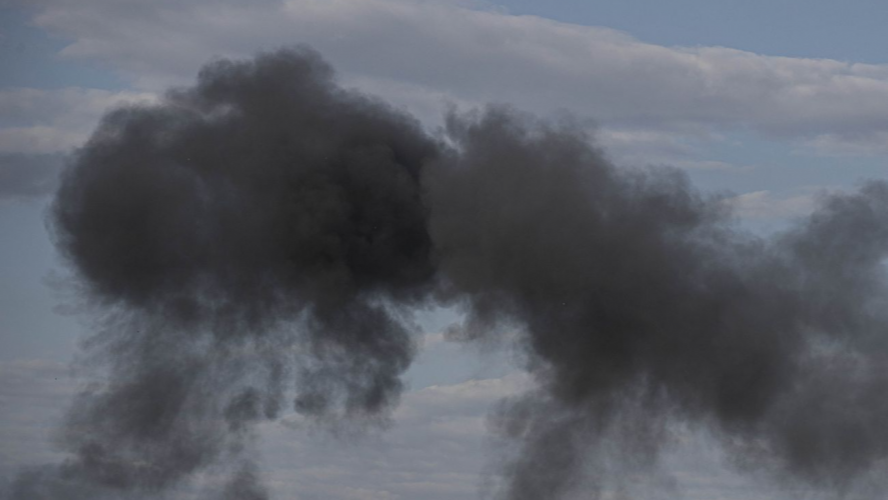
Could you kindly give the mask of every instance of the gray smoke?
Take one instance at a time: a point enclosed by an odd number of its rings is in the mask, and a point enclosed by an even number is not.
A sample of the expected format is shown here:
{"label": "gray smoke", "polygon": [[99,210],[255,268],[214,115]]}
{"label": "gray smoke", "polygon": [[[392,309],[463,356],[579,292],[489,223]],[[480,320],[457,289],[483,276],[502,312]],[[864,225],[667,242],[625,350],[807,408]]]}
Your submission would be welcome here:
{"label": "gray smoke", "polygon": [[461,333],[470,338],[499,331],[498,323],[521,327],[540,391],[503,405],[493,420],[504,434],[521,439],[521,451],[506,467],[505,497],[514,500],[557,498],[571,489],[596,450],[611,447],[614,440],[633,457],[655,457],[670,422],[679,421],[710,429],[733,451],[787,476],[839,489],[888,454],[888,398],[888,328],[885,258],[888,253],[888,183],[871,181],[855,194],[829,197],[809,219],[771,239],[756,238],[736,229],[723,200],[697,192],[680,172],[668,169],[630,170],[614,168],[589,146],[577,126],[539,123],[508,112],[495,111],[450,123],[449,133],[461,147],[426,175],[431,212],[429,227],[448,295],[465,305],[468,314]]}
{"label": "gray smoke", "polygon": [[[517,329],[538,388],[518,400],[504,402],[491,418],[501,432],[518,440],[520,451],[505,464],[501,497],[513,500],[555,499],[567,494],[599,459],[613,453],[654,461],[672,421],[709,429],[738,457],[751,457],[783,475],[838,489],[888,455],[886,275],[883,263],[888,247],[888,182],[869,181],[857,193],[826,198],[818,211],[793,229],[766,240],[738,230],[723,197],[699,193],[678,170],[615,168],[576,124],[546,122],[500,107],[450,116],[440,136],[429,136],[416,120],[373,98],[337,86],[330,68],[315,52],[301,47],[263,54],[250,61],[218,61],[203,68],[195,87],[171,91],[161,105],[111,111],[65,172],[52,211],[52,230],[99,325],[86,350],[103,375],[74,402],[59,440],[71,457],[61,468],[29,471],[14,485],[12,499],[73,498],[52,492],[96,490],[87,497],[161,494],[215,464],[238,458],[249,445],[254,423],[276,419],[287,405],[306,416],[340,422],[380,421],[398,401],[402,375],[414,356],[412,312],[432,303],[460,307],[467,315],[458,333],[470,341]],[[249,463],[230,478],[223,499],[266,499],[256,468]]]}
{"label": "gray smoke", "polygon": [[[401,376],[415,355],[409,309],[420,306],[432,283],[431,244],[425,225],[427,210],[420,196],[420,170],[439,150],[416,121],[377,100],[336,86],[331,68],[308,48],[269,53],[245,62],[218,61],[203,68],[194,88],[171,91],[159,106],[122,108],[108,114],[65,172],[52,209],[52,229],[57,245],[70,264],[100,326],[87,345],[92,365],[107,368],[100,380],[76,399],[59,440],[72,456],[61,475],[118,491],[161,491],[246,447],[253,423],[279,417],[293,379],[297,393],[291,404],[298,412],[327,421],[383,420],[402,390]],[[255,471],[232,480],[232,491],[254,491]],[[260,493],[232,493],[233,498],[259,498]]]}

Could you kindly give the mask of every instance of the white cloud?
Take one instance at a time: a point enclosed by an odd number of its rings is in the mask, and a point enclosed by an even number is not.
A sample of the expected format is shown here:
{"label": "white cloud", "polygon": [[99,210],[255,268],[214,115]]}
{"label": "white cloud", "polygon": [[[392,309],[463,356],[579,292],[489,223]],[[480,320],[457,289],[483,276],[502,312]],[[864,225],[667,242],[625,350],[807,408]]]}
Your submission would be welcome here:
{"label": "white cloud", "polygon": [[644,166],[651,165],[666,165],[693,170],[739,170],[747,167],[734,165],[724,161],[705,158],[704,152],[707,146],[725,140],[722,135],[703,130],[658,130],[654,128],[636,127],[600,127],[595,132],[594,138],[608,158],[622,165]]}
{"label": "white cloud", "polygon": [[188,82],[199,65],[214,55],[246,56],[258,49],[306,41],[319,49],[343,71],[347,81],[359,82],[422,107],[443,97],[464,102],[506,101],[536,112],[547,113],[560,108],[595,118],[605,125],[685,131],[690,127],[748,127],[766,134],[801,138],[858,131],[888,130],[888,66],[826,60],[768,56],[721,47],[664,47],[640,41],[626,34],[606,28],[581,26],[530,16],[518,16],[466,7],[463,3],[404,0],[292,0],[254,4],[191,2],[138,3],[101,0],[58,0],[47,7],[37,18],[38,25],[74,39],[62,55],[100,60],[124,71],[142,88],[158,89],[168,84]]}
{"label": "white cloud", "polygon": [[726,199],[725,202],[731,205],[737,215],[746,219],[777,219],[803,216],[809,214],[814,210],[818,198],[822,195],[820,188],[814,187],[800,188],[795,193],[779,196],[767,190],[763,190],[745,193]]}
{"label": "white cloud", "polygon": [[147,92],[115,91],[81,88],[67,88],[55,90],[48,90],[29,88],[0,89],[0,114],[3,118],[0,130],[0,153],[21,153],[32,154],[66,152],[84,142],[104,112],[113,107],[131,103],[147,103],[156,101],[156,95]]}
{"label": "white cloud", "polygon": [[821,156],[846,157],[863,157],[881,155],[888,155],[888,130],[872,130],[859,133],[848,134],[844,133],[830,133],[820,134],[810,139],[805,140],[797,150],[799,154],[813,154]]}

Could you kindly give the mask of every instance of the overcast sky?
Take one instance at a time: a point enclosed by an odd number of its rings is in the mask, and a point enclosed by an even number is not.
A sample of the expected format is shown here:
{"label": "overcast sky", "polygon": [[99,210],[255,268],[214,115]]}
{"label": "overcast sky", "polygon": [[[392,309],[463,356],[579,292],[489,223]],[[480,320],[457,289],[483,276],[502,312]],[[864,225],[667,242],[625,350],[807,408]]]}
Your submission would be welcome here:
{"label": "overcast sky", "polygon": [[[167,88],[191,83],[200,65],[218,56],[243,57],[283,45],[310,44],[334,65],[343,84],[377,95],[418,116],[430,131],[439,126],[448,105],[466,109],[495,101],[550,118],[570,113],[589,126],[597,143],[616,164],[681,167],[703,189],[728,193],[737,217],[755,231],[772,231],[809,212],[822,193],[853,188],[864,178],[888,178],[888,4],[879,1],[723,0],[550,0],[542,3],[525,0],[263,0],[259,1],[29,0],[0,3],[0,477],[8,480],[20,466],[62,460],[51,441],[54,426],[80,381],[70,367],[85,326],[63,291],[64,270],[44,226],[44,210],[69,153],[83,143],[105,110],[125,102],[154,102]],[[447,340],[440,334],[454,317],[444,310],[424,317],[425,350],[409,374],[409,387],[390,429],[362,437],[333,437],[290,421],[262,424],[260,458],[277,499],[411,499],[456,500],[480,498],[495,479],[497,440],[487,432],[486,414],[496,401],[520,390],[526,379],[508,351],[492,357]],[[660,475],[636,481],[629,498],[745,499],[800,498],[809,492],[785,490],[736,471],[703,435],[679,434]]]}

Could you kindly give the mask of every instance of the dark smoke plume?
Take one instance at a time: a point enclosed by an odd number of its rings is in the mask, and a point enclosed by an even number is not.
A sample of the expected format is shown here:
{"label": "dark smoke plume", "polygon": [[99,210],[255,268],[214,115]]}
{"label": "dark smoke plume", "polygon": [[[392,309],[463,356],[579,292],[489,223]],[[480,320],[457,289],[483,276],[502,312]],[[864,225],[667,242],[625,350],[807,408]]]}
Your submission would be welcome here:
{"label": "dark smoke plume", "polygon": [[[672,421],[710,430],[733,452],[791,477],[838,489],[888,456],[886,275],[883,263],[888,251],[888,182],[871,181],[854,194],[829,197],[809,219],[768,240],[738,231],[723,197],[699,193],[677,170],[617,168],[610,164],[576,124],[544,122],[501,107],[451,116],[440,136],[429,136],[414,119],[377,100],[337,86],[330,67],[311,49],[293,49],[264,54],[249,62],[219,61],[204,67],[194,88],[172,91],[161,105],[111,111],[65,172],[52,212],[52,230],[102,328],[87,342],[87,351],[106,374],[76,399],[59,440],[72,457],[59,468],[29,471],[13,485],[13,499],[66,498],[56,491],[99,491],[86,497],[159,494],[212,465],[235,459],[249,445],[253,423],[278,417],[286,404],[306,416],[345,422],[383,419],[403,389],[400,378],[414,357],[412,311],[432,303],[461,307],[467,315],[458,332],[469,341],[517,328],[539,388],[516,401],[504,402],[491,418],[500,431],[522,443],[504,468],[503,499],[530,500],[563,498],[610,451],[654,461]],[[256,467],[247,465],[231,478],[222,499],[266,499]]]}
{"label": "dark smoke plume", "polygon": [[856,194],[829,198],[807,221],[772,239],[758,239],[736,230],[722,199],[697,193],[680,172],[666,169],[632,170],[614,168],[587,144],[578,127],[546,125],[495,110],[471,119],[454,119],[448,131],[460,149],[445,156],[426,176],[431,212],[429,229],[439,258],[445,293],[466,305],[467,318],[461,330],[466,337],[485,336],[503,322],[521,327],[540,391],[503,406],[494,421],[505,434],[521,439],[522,451],[507,467],[506,498],[517,500],[557,498],[575,483],[592,452],[613,440],[636,457],[654,457],[671,419],[712,429],[732,450],[795,478],[838,488],[888,455],[888,355],[888,326],[885,259],[888,254],[888,183],[871,181]]}
{"label": "dark smoke plume", "polygon": [[[76,399],[60,441],[74,455],[61,474],[120,491],[161,491],[243,447],[254,422],[278,417],[293,379],[297,381],[293,408],[307,416],[346,421],[384,417],[402,391],[401,376],[415,354],[408,309],[421,304],[432,283],[431,243],[426,227],[427,209],[420,195],[420,169],[438,153],[438,145],[423,132],[417,121],[374,99],[336,86],[331,68],[309,49],[272,52],[247,62],[218,61],[203,68],[193,88],[171,91],[160,106],[122,108],[108,114],[65,174],[52,209],[52,228],[59,248],[75,270],[86,297],[101,318],[100,331],[88,341],[90,356],[107,367],[107,376]],[[246,491],[254,471],[232,482],[234,491]],[[239,498],[259,498],[259,494],[232,494]]]}

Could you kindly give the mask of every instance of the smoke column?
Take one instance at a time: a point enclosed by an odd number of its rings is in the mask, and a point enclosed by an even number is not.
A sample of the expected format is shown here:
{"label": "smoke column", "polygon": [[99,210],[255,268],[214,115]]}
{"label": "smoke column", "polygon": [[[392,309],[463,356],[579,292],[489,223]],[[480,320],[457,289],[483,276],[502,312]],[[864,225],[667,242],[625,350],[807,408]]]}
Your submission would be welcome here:
{"label": "smoke column", "polygon": [[547,122],[501,107],[450,115],[440,135],[428,135],[416,120],[376,99],[337,86],[331,68],[309,48],[264,53],[249,61],[218,61],[203,67],[195,87],[170,91],[162,104],[111,111],[65,173],[52,210],[50,226],[98,329],[85,345],[100,375],[74,402],[59,440],[71,457],[59,467],[25,471],[13,485],[11,499],[152,498],[219,463],[239,463],[220,498],[246,500],[269,498],[255,465],[245,456],[254,423],[278,418],[286,405],[313,419],[349,423],[383,421],[400,396],[402,375],[414,356],[412,312],[431,304],[459,307],[466,315],[457,333],[469,342],[517,329],[537,388],[517,400],[503,402],[490,419],[500,431],[516,440],[519,452],[505,462],[499,497],[511,500],[559,499],[611,452],[654,460],[671,422],[709,429],[735,457],[751,457],[780,474],[821,486],[838,489],[888,456],[888,427],[885,258],[888,251],[888,182],[870,181],[853,194],[826,197],[817,212],[790,230],[766,239],[739,231],[723,198],[698,192],[678,170],[618,168],[609,163],[577,124]]}

